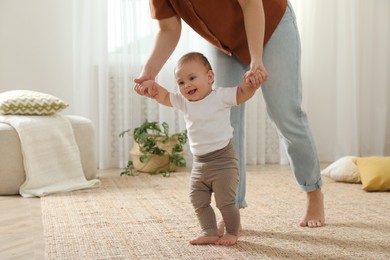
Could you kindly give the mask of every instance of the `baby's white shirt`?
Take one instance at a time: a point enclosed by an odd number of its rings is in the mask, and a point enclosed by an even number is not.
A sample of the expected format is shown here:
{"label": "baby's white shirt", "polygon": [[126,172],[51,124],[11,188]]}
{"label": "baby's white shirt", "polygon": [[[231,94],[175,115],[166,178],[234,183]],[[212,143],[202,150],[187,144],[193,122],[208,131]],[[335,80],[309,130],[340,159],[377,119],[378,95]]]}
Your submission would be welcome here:
{"label": "baby's white shirt", "polygon": [[208,96],[201,100],[197,101],[189,101],[183,97],[180,93],[170,93],[170,99],[172,106],[182,111],[184,115],[191,152],[195,155],[202,155],[224,148],[229,142],[233,135],[233,129],[230,120],[230,108],[237,105],[237,87],[225,87],[227,88],[217,87]]}

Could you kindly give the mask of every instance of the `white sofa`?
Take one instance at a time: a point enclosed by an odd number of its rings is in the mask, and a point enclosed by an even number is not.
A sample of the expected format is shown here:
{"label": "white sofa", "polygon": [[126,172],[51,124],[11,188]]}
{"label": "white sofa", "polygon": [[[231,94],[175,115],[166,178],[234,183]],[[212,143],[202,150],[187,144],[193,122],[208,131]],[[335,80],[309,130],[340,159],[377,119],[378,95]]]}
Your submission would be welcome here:
{"label": "white sofa", "polygon": [[[25,174],[22,155],[19,138],[17,133],[9,124],[0,123],[0,195],[12,195],[19,194],[19,187],[25,182]],[[71,123],[73,129],[76,142],[79,148],[82,166],[86,179],[89,180],[96,178],[97,174],[96,145],[94,128],[90,120],[79,116],[67,115],[66,118],[68,118]]]}

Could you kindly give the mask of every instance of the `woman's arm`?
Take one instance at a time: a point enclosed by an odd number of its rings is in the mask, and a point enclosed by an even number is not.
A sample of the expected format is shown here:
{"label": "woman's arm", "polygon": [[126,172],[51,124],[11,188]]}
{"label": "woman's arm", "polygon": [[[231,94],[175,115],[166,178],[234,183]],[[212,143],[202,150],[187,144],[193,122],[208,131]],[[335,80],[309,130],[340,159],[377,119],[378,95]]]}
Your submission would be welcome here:
{"label": "woman's arm", "polygon": [[174,16],[169,18],[158,21],[159,25],[159,31],[157,34],[152,51],[146,63],[143,68],[141,74],[133,81],[136,83],[135,88],[136,92],[138,87],[144,80],[154,79],[170,56],[173,52],[176,47],[181,35],[181,21],[178,17]]}
{"label": "woman's arm", "polygon": [[264,39],[265,27],[265,17],[263,5],[262,0],[237,0],[242,8],[246,33],[251,60],[250,68],[252,72],[260,71],[261,77],[261,84],[268,79],[268,73],[263,64],[263,59],[262,61]]}

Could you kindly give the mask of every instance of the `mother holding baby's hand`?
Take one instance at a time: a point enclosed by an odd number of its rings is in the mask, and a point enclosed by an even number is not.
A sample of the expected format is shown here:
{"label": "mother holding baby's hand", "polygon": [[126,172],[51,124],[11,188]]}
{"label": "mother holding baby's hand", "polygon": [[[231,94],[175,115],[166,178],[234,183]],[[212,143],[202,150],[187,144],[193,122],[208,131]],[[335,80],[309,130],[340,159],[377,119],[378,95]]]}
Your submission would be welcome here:
{"label": "mother holding baby's hand", "polygon": [[[322,227],[325,223],[323,196],[321,189],[322,182],[316,149],[306,115],[301,108],[300,42],[293,10],[288,0],[215,0],[204,1],[198,0],[150,0],[151,17],[158,20],[159,28],[156,38],[154,47],[140,75],[135,81],[135,92],[139,89],[139,84],[148,79],[154,79],[175,49],[181,34],[181,20],[185,21],[188,25],[213,46],[216,63],[214,69],[218,77],[218,86],[238,86],[242,79],[242,75],[249,71],[260,71],[263,94],[269,115],[277,127],[287,152],[292,170],[299,186],[306,194],[306,210],[303,216],[299,221],[299,225],[303,227]],[[237,195],[237,207],[242,208],[247,206],[245,199],[246,175],[244,152],[244,105],[232,108],[231,119],[234,130],[233,143],[240,162],[240,182]]]}

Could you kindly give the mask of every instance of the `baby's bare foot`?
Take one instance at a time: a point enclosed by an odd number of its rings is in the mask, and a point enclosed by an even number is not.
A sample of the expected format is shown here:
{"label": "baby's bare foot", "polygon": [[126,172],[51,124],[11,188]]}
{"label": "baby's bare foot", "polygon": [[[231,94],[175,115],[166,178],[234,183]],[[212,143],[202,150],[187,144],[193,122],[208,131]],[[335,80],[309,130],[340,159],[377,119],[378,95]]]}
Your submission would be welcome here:
{"label": "baby's bare foot", "polygon": [[323,195],[320,188],[312,192],[307,192],[307,208],[305,216],[302,218],[299,224],[302,227],[311,227],[311,228],[324,226],[325,224],[324,202]]}
{"label": "baby's bare foot", "polygon": [[[224,235],[225,231],[225,224],[224,220],[220,220],[217,224],[218,232],[218,236],[221,237]],[[239,232],[239,233],[242,232],[242,226],[240,223]]]}
{"label": "baby's bare foot", "polygon": [[225,224],[224,220],[219,220],[217,224],[218,234],[219,237],[222,237],[225,232]]}
{"label": "baby's bare foot", "polygon": [[214,244],[218,245],[227,246],[231,246],[237,243],[238,237],[238,236],[233,235],[229,234],[225,234]]}
{"label": "baby's bare foot", "polygon": [[219,239],[219,237],[217,236],[206,236],[202,235],[198,237],[191,240],[190,239],[190,244],[195,245],[211,244],[215,244]]}

